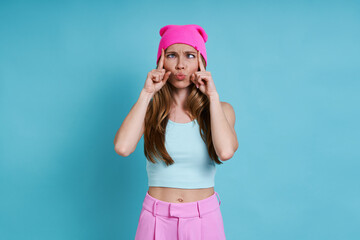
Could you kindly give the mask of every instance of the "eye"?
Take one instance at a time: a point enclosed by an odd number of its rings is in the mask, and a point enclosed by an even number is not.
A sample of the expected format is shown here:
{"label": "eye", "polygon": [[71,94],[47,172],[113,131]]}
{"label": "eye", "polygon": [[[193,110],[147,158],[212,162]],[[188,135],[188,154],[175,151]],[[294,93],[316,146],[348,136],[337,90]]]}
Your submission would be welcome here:
{"label": "eye", "polygon": [[[195,58],[197,57],[193,54],[187,54],[189,57],[189,55],[194,56],[191,58]],[[167,57],[171,56],[171,55],[175,55],[173,54],[168,54]],[[171,58],[173,57],[169,57]]]}

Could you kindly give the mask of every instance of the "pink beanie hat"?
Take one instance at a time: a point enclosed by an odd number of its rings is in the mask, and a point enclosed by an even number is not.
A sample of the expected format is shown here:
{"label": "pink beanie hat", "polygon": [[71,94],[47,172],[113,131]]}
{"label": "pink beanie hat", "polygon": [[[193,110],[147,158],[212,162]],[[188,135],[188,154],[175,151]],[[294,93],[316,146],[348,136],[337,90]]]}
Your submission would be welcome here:
{"label": "pink beanie hat", "polygon": [[160,41],[158,50],[157,59],[156,63],[158,63],[160,56],[161,58],[162,48],[165,50],[168,46],[177,43],[182,43],[187,44],[193,46],[196,50],[200,51],[200,53],[203,57],[205,61],[207,67],[207,57],[205,43],[208,38],[208,36],[202,27],[194,24],[188,25],[166,25],[160,29],[160,36],[162,37]]}

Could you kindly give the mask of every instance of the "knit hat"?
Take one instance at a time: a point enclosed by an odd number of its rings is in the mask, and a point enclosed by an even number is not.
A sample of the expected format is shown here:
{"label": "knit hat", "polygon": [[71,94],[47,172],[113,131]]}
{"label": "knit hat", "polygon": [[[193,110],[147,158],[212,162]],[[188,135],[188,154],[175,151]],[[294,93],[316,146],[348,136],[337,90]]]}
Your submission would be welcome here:
{"label": "knit hat", "polygon": [[164,50],[169,46],[176,43],[182,43],[187,44],[193,46],[196,50],[200,51],[200,53],[203,57],[205,61],[207,67],[207,57],[205,43],[208,38],[208,36],[202,27],[194,24],[188,25],[166,25],[160,29],[160,36],[162,37],[160,41],[158,50],[157,59],[156,63],[158,63],[159,57],[160,59],[163,47]]}

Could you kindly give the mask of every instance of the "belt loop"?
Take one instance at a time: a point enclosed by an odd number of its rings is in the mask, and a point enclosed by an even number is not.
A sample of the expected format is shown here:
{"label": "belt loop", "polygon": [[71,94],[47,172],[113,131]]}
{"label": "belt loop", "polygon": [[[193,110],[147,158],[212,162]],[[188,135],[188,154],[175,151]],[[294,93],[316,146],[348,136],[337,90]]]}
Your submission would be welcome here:
{"label": "belt loop", "polygon": [[197,202],[197,207],[199,218],[203,217],[202,216],[200,209],[200,204],[198,200]]}
{"label": "belt loop", "polygon": [[221,200],[219,195],[216,191],[215,193],[219,199],[219,207],[221,204]]}
{"label": "belt loop", "polygon": [[170,217],[173,217],[172,212],[172,208],[173,204],[171,203],[169,203],[168,206],[168,213]]}
{"label": "belt loop", "polygon": [[157,204],[158,201],[156,199],[153,206],[153,216],[155,217],[156,216]]}

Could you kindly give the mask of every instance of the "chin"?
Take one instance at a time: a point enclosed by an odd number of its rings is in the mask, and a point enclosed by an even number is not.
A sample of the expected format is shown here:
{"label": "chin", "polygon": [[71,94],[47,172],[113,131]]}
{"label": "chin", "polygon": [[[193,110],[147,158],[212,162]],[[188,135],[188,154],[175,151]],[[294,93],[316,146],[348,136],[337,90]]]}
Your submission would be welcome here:
{"label": "chin", "polygon": [[185,80],[178,80],[174,79],[176,80],[170,81],[169,82],[173,87],[178,88],[187,88],[191,86],[192,84],[192,82],[190,81],[188,81],[184,79]]}

